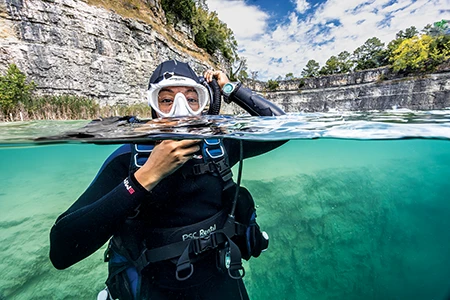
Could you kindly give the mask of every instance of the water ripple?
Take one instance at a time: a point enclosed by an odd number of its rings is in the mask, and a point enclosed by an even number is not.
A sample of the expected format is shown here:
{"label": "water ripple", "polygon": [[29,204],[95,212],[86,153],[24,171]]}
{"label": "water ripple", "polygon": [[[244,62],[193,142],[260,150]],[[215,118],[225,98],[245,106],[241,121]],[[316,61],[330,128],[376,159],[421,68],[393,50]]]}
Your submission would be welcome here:
{"label": "water ripple", "polygon": [[421,138],[450,139],[450,108],[445,110],[425,111],[398,110],[386,111],[356,112],[344,112],[336,111],[324,113],[292,113],[276,117],[224,116],[205,116],[193,118],[178,118],[158,120],[149,120],[145,123],[131,124],[124,119],[112,118],[90,122],[86,121],[43,121],[0,123],[0,145],[6,146],[33,145],[41,143],[84,142],[91,143],[120,143],[132,140],[139,141],[152,139],[213,137],[223,137],[258,140],[309,139],[320,138],[359,139],[388,139]]}

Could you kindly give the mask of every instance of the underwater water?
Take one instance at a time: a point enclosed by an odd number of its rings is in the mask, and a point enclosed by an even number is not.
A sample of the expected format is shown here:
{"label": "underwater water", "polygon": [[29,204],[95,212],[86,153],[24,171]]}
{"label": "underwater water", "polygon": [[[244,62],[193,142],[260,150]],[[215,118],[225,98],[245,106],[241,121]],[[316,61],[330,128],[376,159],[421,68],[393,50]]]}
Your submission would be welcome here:
{"label": "underwater water", "polygon": [[[424,119],[416,116],[404,124],[416,124],[414,138],[408,139],[392,136],[392,130],[371,133],[371,129],[385,127],[359,119],[352,123],[333,125],[301,119],[302,131],[292,127],[292,141],[266,154],[244,161],[242,185],[250,190],[258,207],[258,223],[270,236],[270,247],[260,257],[245,263],[246,273],[245,280],[251,299],[431,299],[450,300],[450,140],[446,135],[450,135],[448,116],[450,112],[445,111],[445,118]],[[55,270],[48,259],[50,229],[58,215],[67,209],[87,187],[106,158],[119,145],[100,145],[77,143],[34,145],[30,143],[15,143],[5,129],[13,131],[4,124],[0,137],[4,143],[0,150],[0,299],[94,299],[106,281],[107,265],[103,261],[103,249],[66,270]],[[282,129],[274,130],[273,123],[271,129],[264,133],[263,139],[273,139],[290,131],[285,122]],[[410,127],[397,122],[380,124],[386,126],[394,124],[397,130],[409,132],[403,136],[412,136]],[[299,135],[306,127],[309,137]],[[17,136],[25,133],[19,130],[13,133]]]}

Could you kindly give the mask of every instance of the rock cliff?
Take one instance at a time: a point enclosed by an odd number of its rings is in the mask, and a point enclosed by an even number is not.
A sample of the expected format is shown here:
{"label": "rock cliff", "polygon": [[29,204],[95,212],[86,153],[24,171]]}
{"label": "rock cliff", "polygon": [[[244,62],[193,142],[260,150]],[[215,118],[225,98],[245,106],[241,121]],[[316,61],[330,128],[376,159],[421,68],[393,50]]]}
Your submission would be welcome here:
{"label": "rock cliff", "polygon": [[213,64],[209,55],[195,46],[189,38],[189,32],[174,31],[167,27],[162,19],[164,14],[157,5],[160,1],[154,1],[154,24],[120,16],[112,11],[99,7],[91,6],[80,0],[0,0],[0,71],[5,70],[10,63],[15,63],[31,79],[37,84],[38,91],[43,94],[74,94],[98,99],[101,104],[132,103],[143,101],[149,77],[156,66],[164,60],[173,59],[189,62],[197,72],[201,72]]}
{"label": "rock cliff", "polygon": [[[278,91],[265,93],[267,98],[277,103],[289,112],[311,112],[335,110],[350,110],[354,111],[377,110],[383,110],[397,108],[406,108],[414,110],[426,110],[450,108],[450,72],[446,72],[424,75],[419,77],[397,78],[386,68],[384,68],[348,74],[336,75],[300,80],[281,82]],[[261,84],[255,84],[255,89],[262,91],[265,87]]]}

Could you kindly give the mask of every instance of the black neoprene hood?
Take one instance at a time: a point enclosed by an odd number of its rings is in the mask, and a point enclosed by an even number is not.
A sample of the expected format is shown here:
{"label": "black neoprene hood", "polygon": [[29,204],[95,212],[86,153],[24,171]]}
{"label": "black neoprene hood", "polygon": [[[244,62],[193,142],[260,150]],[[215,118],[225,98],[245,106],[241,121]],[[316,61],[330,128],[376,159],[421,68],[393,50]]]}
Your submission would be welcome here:
{"label": "black neoprene hood", "polygon": [[150,84],[160,82],[166,76],[175,75],[185,77],[192,79],[198,83],[200,83],[198,76],[188,64],[174,60],[170,60],[162,63],[156,68],[154,72],[150,78],[149,87],[150,89]]}

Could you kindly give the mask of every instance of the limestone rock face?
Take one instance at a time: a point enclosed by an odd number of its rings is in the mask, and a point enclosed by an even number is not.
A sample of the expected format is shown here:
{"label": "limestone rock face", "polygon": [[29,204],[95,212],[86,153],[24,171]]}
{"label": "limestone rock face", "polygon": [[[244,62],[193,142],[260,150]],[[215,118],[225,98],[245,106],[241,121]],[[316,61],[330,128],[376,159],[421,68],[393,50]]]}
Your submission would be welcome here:
{"label": "limestone rock face", "polygon": [[292,91],[283,91],[267,93],[266,97],[279,105],[289,112],[325,112],[331,110],[349,110],[354,111],[381,110],[401,108],[406,108],[414,110],[425,110],[442,109],[450,107],[450,73],[436,73],[417,78],[394,79],[379,82],[375,81],[364,83],[340,86],[334,86],[311,89],[304,89]]}
{"label": "limestone rock face", "polygon": [[415,77],[408,77],[402,78],[389,72],[388,67],[378,69],[368,70],[346,74],[341,74],[312,78],[301,79],[279,82],[279,86],[276,91],[268,91],[267,84],[257,81],[249,83],[252,88],[279,105],[287,112],[326,112],[332,110],[349,110],[353,111],[382,110],[400,108],[406,108],[414,110],[424,110],[441,109],[450,107],[450,69],[442,70],[442,72]]}
{"label": "limestone rock face", "polygon": [[[206,56],[203,61],[178,49],[165,35],[148,24],[141,21],[122,17],[112,11],[88,5],[84,1],[74,0],[0,0],[0,71],[4,71],[10,63],[15,63],[32,80],[37,84],[38,91],[43,94],[73,94],[98,99],[101,104],[145,102],[145,93],[151,73],[160,62],[170,59],[176,59],[187,62],[198,72],[203,72],[209,65]],[[150,1],[155,3],[153,14],[156,16],[160,15],[159,1]],[[189,49],[201,53],[201,49]],[[164,27],[164,22],[160,20],[159,24]]]}

